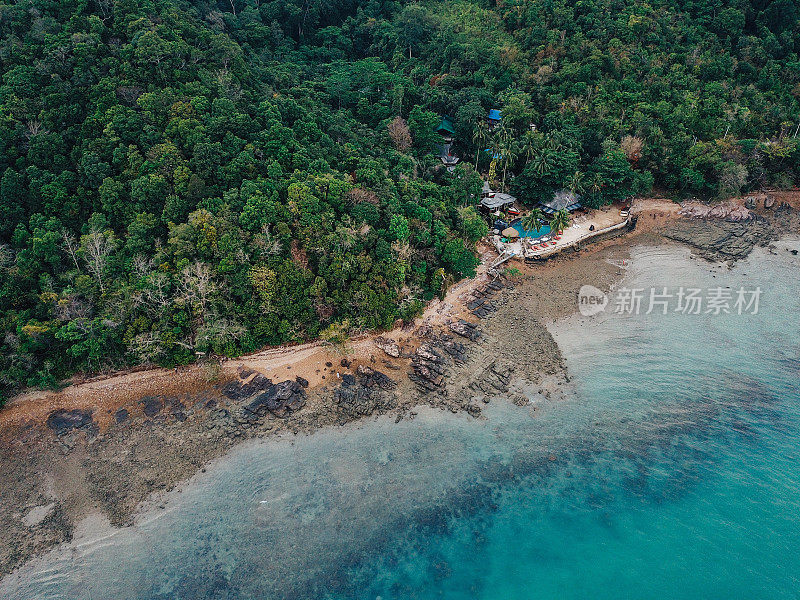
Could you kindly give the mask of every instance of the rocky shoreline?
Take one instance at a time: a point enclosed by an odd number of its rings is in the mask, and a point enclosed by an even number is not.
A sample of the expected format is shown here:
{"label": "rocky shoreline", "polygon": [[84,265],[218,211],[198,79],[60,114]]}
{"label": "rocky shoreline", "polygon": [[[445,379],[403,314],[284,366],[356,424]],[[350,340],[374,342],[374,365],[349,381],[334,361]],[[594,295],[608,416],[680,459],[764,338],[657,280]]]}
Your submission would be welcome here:
{"label": "rocky shoreline", "polygon": [[[141,503],[184,480],[243,440],[284,432],[300,434],[390,412],[397,420],[413,418],[420,404],[480,418],[483,405],[498,397],[533,406],[569,392],[563,357],[544,323],[573,313],[577,290],[586,283],[607,291],[620,278],[631,240],[630,234],[526,268],[518,275],[489,280],[459,297],[460,315],[440,322],[423,321],[395,338],[374,338],[372,352],[325,363],[319,385],[309,385],[310,372],[281,380],[241,366],[234,376],[189,393],[151,394],[136,398],[107,415],[107,426],[90,410],[61,408],[51,411],[44,423],[31,422],[0,432],[0,475],[5,497],[0,509],[0,575],[7,574],[54,545],[71,540],[78,522],[88,514],[102,512],[115,527],[129,525]],[[699,255],[710,260],[736,260],[748,254],[755,245],[768,245],[782,231],[800,232],[798,213],[787,205],[742,221],[703,217],[672,220],[656,236],[647,232],[633,233],[649,243],[663,243],[664,237],[691,245]]]}
{"label": "rocky shoreline", "polygon": [[711,206],[706,204],[688,203],[683,205],[679,214],[686,218],[671,222],[664,232],[664,237],[689,245],[703,258],[716,262],[734,262],[748,256],[754,247],[767,247],[778,238],[782,232],[800,232],[800,217],[795,209],[786,203],[778,203],[771,194],[744,198],[744,204],[729,204],[723,203]]}
{"label": "rocky shoreline", "polygon": [[0,473],[6,501],[0,509],[0,526],[4,532],[0,544],[0,573],[7,574],[53,545],[71,540],[77,523],[88,513],[100,511],[116,526],[129,525],[138,506],[155,492],[168,490],[241,441],[282,432],[298,434],[392,412],[397,420],[414,417],[420,404],[480,417],[481,407],[500,394],[522,400],[517,379],[531,385],[540,384],[540,372],[563,372],[563,361],[554,341],[536,315],[528,316],[527,330],[536,329],[539,363],[529,371],[514,364],[501,348],[514,346],[500,336],[517,316],[512,285],[494,285],[493,300],[498,309],[478,324],[457,318],[444,326],[419,325],[397,344],[375,344],[375,353],[365,360],[342,359],[339,364],[327,363],[330,384],[310,389],[302,376],[275,382],[256,372],[241,367],[236,378],[213,385],[201,394],[145,396],[129,407],[117,410],[108,428],[101,430],[90,410],[53,410],[43,427],[29,424],[21,431],[4,433],[0,453]]}

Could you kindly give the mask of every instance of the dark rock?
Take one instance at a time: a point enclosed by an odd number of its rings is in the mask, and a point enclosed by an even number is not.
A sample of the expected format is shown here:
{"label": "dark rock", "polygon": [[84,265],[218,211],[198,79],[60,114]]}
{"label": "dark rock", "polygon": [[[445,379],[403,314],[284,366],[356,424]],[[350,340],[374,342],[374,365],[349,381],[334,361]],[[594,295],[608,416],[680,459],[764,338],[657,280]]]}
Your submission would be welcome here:
{"label": "dark rock", "polygon": [[439,387],[427,380],[423,378],[416,375],[416,374],[412,372],[408,374],[409,379],[416,384],[419,389],[424,392],[431,392],[438,391]]}
{"label": "dark rock", "polygon": [[270,389],[260,394],[249,404],[244,409],[250,413],[258,413],[263,407],[276,416],[284,416],[300,409],[305,405],[306,393],[297,381],[287,380],[273,385]]}
{"label": "dark rock", "polygon": [[416,352],[416,356],[424,360],[432,362],[437,363],[441,362],[442,358],[429,344],[423,344],[418,348]]}
{"label": "dark rock", "polygon": [[339,365],[345,368],[349,368],[351,365],[351,361],[345,358],[342,358]]}
{"label": "dark rock", "polygon": [[129,417],[129,412],[126,408],[122,408],[117,410],[114,416],[116,423],[124,423]]}
{"label": "dark rock", "polygon": [[309,384],[308,380],[300,376],[296,376],[295,380],[300,386],[304,388],[308,388]]}
{"label": "dark rock", "polygon": [[664,234],[668,238],[685,243],[695,248],[698,254],[707,260],[716,261],[733,261],[746,257],[755,246],[766,246],[777,237],[777,233],[764,218],[757,218],[747,222],[707,221],[691,221],[685,220],[674,222]]}
{"label": "dark rock", "polygon": [[376,386],[384,390],[394,389],[397,385],[396,382],[383,373],[369,367],[360,364],[356,371],[361,379],[361,384],[366,387],[369,388]]}
{"label": "dark rock", "polygon": [[395,406],[394,399],[387,395],[378,388],[369,389],[359,385],[347,387],[342,386],[334,392],[334,399],[338,407],[342,412],[351,417],[363,416],[372,414],[375,410],[382,409],[389,409]]}
{"label": "dark rock", "polygon": [[251,376],[254,372],[253,370],[248,368],[241,364],[237,369],[238,376],[242,379],[246,379]]}
{"label": "dark rock", "polygon": [[415,332],[415,337],[425,339],[434,337],[434,332],[433,328],[428,325],[421,325]]}
{"label": "dark rock", "polygon": [[327,362],[326,361],[325,366],[329,368],[333,366],[333,363],[331,362]]}
{"label": "dark rock", "polygon": [[435,371],[431,366],[422,363],[418,363],[413,365],[414,374],[419,378],[424,380],[436,387],[440,387],[443,382],[443,375]]}
{"label": "dark rock", "polygon": [[343,375],[342,376],[342,385],[347,386],[351,386],[356,384],[356,380],[354,376],[351,374],[345,374]]}
{"label": "dark rock", "polygon": [[158,397],[148,396],[143,398],[139,401],[142,405],[144,414],[149,418],[151,418],[158,414],[163,408],[163,403]]}
{"label": "dark rock", "polygon": [[272,381],[262,374],[258,373],[248,383],[242,383],[238,381],[231,381],[222,386],[221,392],[230,399],[238,401],[246,399],[259,392],[268,391],[273,385]]}
{"label": "dark rock", "polygon": [[60,409],[51,412],[47,419],[47,426],[59,435],[66,433],[72,430],[85,428],[93,425],[92,415],[92,411],[79,409],[69,410]]}
{"label": "dark rock", "polygon": [[463,337],[466,337],[474,341],[481,335],[477,330],[475,325],[462,320],[451,322],[449,325],[450,330]]}

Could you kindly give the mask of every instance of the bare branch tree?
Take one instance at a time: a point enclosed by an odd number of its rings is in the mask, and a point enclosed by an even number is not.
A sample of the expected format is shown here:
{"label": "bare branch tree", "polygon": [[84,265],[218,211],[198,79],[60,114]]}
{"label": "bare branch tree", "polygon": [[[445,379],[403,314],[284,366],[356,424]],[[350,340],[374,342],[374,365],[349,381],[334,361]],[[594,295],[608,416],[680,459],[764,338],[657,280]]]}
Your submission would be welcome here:
{"label": "bare branch tree", "polygon": [[9,270],[15,263],[15,254],[13,249],[7,244],[0,244],[0,270]]}
{"label": "bare branch tree", "polygon": [[81,271],[78,260],[78,253],[80,250],[80,246],[74,235],[65,228],[62,232],[62,243],[61,247],[72,259],[75,266],[80,274]]}
{"label": "bare branch tree", "polygon": [[213,273],[208,265],[198,261],[184,267],[181,272],[178,284],[177,299],[188,304],[196,305],[201,316],[205,316],[210,295],[216,291],[217,287],[213,279]]}
{"label": "bare branch tree", "polygon": [[107,267],[108,258],[114,250],[115,242],[112,232],[108,231],[93,230],[88,234],[81,237],[81,244],[87,269],[94,277],[97,281],[102,294],[105,290],[104,281],[104,274]]}

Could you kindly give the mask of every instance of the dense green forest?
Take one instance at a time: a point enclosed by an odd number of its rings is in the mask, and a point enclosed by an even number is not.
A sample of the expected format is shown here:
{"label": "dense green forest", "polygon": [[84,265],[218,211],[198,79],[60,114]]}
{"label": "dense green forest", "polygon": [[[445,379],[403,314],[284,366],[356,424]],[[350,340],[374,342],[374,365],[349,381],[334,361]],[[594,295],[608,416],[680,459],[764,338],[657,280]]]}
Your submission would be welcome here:
{"label": "dense green forest", "polygon": [[[488,229],[474,208],[483,179],[474,170],[496,172],[526,204],[565,186],[580,192],[591,206],[661,189],[675,196],[722,197],[765,186],[791,187],[796,183],[800,159],[797,143],[800,89],[798,6],[796,1],[474,0],[387,1],[253,0],[0,0],[0,316],[3,332],[0,366],[2,396],[26,385],[49,386],[77,371],[92,372],[146,362],[169,365],[191,362],[201,353],[235,355],[269,345],[388,327],[419,312],[424,302],[476,269],[475,243]],[[451,174],[431,152],[441,114],[452,117],[461,163]],[[502,126],[489,133],[484,119],[490,107],[503,110]],[[491,166],[487,147],[503,158]]]}

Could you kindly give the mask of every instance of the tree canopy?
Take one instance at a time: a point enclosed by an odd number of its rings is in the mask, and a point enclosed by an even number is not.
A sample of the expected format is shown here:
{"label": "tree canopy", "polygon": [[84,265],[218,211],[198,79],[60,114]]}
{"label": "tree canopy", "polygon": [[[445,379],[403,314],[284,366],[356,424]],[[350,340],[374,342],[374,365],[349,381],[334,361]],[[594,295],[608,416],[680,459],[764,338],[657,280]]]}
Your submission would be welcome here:
{"label": "tree canopy", "polygon": [[[482,183],[474,168],[487,169],[489,133],[482,124],[488,108],[503,110],[497,173],[524,202],[569,187],[595,206],[660,187],[676,195],[724,196],[763,186],[792,186],[797,182],[800,71],[797,3],[791,0],[758,1],[511,0],[345,1],[271,0],[60,0],[0,1],[0,325],[0,387],[4,396],[25,385],[50,385],[70,375],[146,362],[165,365],[187,364],[202,353],[235,356],[267,345],[312,339],[327,331],[379,329],[414,315],[450,281],[475,273],[474,243],[487,231],[474,209]],[[431,153],[442,114],[451,117],[462,162],[449,173]]]}

